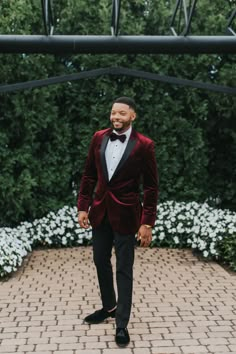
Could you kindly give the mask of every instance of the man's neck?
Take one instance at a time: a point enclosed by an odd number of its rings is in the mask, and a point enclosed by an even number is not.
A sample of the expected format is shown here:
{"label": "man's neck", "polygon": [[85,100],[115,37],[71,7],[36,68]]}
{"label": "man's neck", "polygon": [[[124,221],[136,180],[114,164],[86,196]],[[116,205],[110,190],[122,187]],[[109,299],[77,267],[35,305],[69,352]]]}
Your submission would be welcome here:
{"label": "man's neck", "polygon": [[130,126],[121,131],[116,131],[114,128],[113,130],[116,134],[120,135],[126,133],[127,131],[132,129],[132,125],[130,125]]}

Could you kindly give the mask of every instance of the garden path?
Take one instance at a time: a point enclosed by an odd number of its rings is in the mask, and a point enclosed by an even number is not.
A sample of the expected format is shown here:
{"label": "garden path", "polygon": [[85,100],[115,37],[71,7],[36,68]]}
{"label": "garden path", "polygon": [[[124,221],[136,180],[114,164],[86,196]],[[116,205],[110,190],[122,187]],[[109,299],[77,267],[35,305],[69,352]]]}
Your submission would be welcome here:
{"label": "garden path", "polygon": [[[145,354],[186,353],[197,354],[206,353],[219,354],[236,353],[236,275],[228,272],[217,263],[198,260],[189,250],[149,249],[137,248],[134,271],[134,293],[132,314],[129,325],[131,340],[130,345],[122,350],[122,354]],[[95,268],[92,261],[92,251],[91,246],[53,250],[35,250],[28,256],[20,269],[7,281],[0,281],[0,353],[41,354],[104,354],[121,353],[114,341],[115,324],[113,319],[99,325],[88,325],[83,323],[83,318],[94,310],[100,308],[100,303]],[[115,259],[113,255],[113,264],[115,269]]]}

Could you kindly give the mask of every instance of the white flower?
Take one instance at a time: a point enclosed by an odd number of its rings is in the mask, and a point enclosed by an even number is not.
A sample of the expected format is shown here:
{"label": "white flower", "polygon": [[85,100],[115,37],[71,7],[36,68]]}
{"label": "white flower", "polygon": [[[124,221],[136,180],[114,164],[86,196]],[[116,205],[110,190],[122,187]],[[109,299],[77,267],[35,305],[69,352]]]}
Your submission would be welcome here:
{"label": "white flower", "polygon": [[7,273],[11,273],[13,269],[9,266],[6,266],[3,268]]}
{"label": "white flower", "polygon": [[66,237],[62,237],[62,244],[65,245],[67,244],[67,238]]}
{"label": "white flower", "polygon": [[166,237],[165,236],[164,232],[161,232],[159,236],[159,239],[162,240]]}
{"label": "white flower", "polygon": [[203,253],[203,255],[204,257],[208,257],[209,253],[209,252],[205,250]]}
{"label": "white flower", "polygon": [[175,243],[178,244],[179,242],[179,238],[176,236],[173,238]]}

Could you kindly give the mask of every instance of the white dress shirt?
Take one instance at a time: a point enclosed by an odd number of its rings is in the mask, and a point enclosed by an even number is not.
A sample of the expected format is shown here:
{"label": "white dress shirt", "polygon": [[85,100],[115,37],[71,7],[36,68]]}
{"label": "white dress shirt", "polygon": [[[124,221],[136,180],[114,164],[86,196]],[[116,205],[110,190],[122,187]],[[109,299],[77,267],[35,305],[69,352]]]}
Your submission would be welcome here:
{"label": "white dress shirt", "polygon": [[[119,139],[113,141],[109,140],[106,148],[105,155],[108,173],[108,176],[109,180],[110,180],[114,173],[123,155],[129,140],[131,133],[132,129],[131,125],[128,130],[122,134],[126,135],[126,139],[123,144]],[[114,130],[112,131],[116,134],[118,133]]]}

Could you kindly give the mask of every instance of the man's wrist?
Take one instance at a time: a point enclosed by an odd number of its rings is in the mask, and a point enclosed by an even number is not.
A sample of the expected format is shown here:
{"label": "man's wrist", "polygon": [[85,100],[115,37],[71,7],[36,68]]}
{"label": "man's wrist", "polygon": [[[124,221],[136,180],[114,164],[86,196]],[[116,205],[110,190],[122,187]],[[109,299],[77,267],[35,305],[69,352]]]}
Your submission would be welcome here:
{"label": "man's wrist", "polygon": [[152,226],[147,224],[142,224],[142,226],[144,226],[148,229],[152,229]]}

